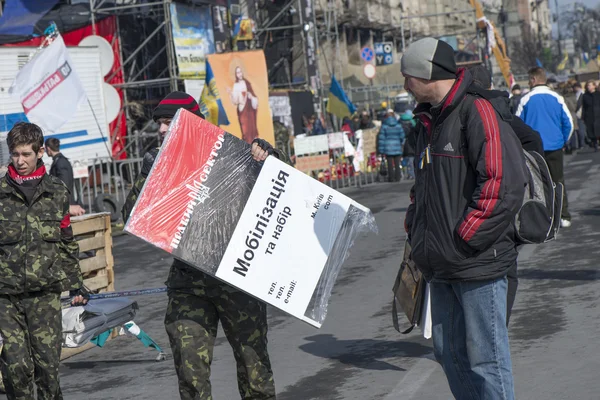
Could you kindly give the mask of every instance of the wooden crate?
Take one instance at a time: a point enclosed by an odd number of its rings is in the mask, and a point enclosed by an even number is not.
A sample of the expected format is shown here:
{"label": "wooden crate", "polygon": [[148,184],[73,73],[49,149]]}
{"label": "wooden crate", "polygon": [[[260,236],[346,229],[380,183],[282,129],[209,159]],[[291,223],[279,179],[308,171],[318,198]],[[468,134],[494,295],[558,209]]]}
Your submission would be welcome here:
{"label": "wooden crate", "polygon": [[[101,292],[114,291],[114,261],[112,251],[112,235],[111,228],[110,213],[97,213],[71,218],[71,224],[73,229],[73,233],[80,247],[80,255],[83,259],[80,260],[80,267],[82,271],[85,286],[94,292]],[[63,348],[61,356],[61,360],[72,356],[95,346],[89,342],[87,345],[77,348]],[[95,251],[94,257],[86,257],[85,252]],[[63,293],[64,297],[69,293]]]}
{"label": "wooden crate", "polygon": [[80,261],[80,267],[82,271],[85,286],[95,292],[99,292],[114,291],[114,261],[112,251],[112,237],[110,213],[98,213],[79,217],[75,217],[71,220],[74,235],[79,245],[81,255],[87,252],[95,251],[95,256],[85,258]]}

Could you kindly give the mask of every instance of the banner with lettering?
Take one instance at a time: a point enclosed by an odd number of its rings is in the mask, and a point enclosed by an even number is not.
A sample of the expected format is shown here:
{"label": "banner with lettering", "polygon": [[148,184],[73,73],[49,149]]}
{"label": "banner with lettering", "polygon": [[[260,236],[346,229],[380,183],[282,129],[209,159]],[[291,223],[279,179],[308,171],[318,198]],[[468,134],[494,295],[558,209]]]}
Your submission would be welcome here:
{"label": "banner with lettering", "polygon": [[47,133],[54,133],[75,115],[81,102],[87,98],[82,84],[75,70],[62,36],[58,35],[48,46],[38,52],[18,73],[9,91],[14,96],[19,98],[28,120],[40,126]]}
{"label": "banner with lettering", "polygon": [[179,77],[187,79],[205,79],[205,74],[206,56],[215,52],[213,25],[210,13],[210,8],[206,6],[199,7],[173,2],[170,7],[173,42],[177,58],[177,63],[179,71]]}
{"label": "banner with lettering", "polygon": [[325,317],[331,290],[353,239],[362,228],[374,226],[374,221],[368,209],[272,156],[261,162],[253,160],[250,153],[250,145],[187,111],[180,110],[173,121],[168,134],[128,221],[125,230],[166,251],[173,256],[314,326],[320,327]]}

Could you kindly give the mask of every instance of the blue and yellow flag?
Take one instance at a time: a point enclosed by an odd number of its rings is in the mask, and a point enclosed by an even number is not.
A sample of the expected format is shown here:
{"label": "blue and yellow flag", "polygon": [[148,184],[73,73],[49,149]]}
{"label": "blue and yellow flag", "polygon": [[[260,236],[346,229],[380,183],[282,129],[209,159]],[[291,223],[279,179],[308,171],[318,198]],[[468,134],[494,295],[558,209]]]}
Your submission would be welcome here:
{"label": "blue and yellow flag", "polygon": [[351,102],[337,80],[334,75],[332,78],[330,89],[327,106],[327,112],[335,115],[341,119],[345,117],[350,117],[356,110],[356,108]]}
{"label": "blue and yellow flag", "polygon": [[562,60],[557,67],[557,70],[560,71],[564,70],[566,68],[567,64],[569,58],[567,52],[565,52]]}
{"label": "blue and yellow flag", "polygon": [[207,58],[206,63],[206,78],[204,87],[199,101],[200,110],[205,117],[206,120],[217,126],[224,125],[229,125],[229,121],[222,103],[211,66]]}

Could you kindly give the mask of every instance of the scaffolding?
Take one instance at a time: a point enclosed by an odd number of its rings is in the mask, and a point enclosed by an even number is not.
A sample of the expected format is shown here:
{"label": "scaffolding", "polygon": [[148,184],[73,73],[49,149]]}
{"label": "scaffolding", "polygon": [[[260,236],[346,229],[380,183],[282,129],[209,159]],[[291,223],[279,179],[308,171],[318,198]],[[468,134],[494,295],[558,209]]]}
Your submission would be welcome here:
{"label": "scaffolding", "polygon": [[[177,61],[172,42],[172,32],[170,6],[173,0],[149,1],[145,3],[132,0],[119,5],[107,4],[107,0],[89,0],[93,32],[97,20],[103,16],[113,15],[117,17],[117,33],[121,47],[122,66],[111,77],[122,71],[125,82],[113,86],[123,89],[124,97],[123,107],[128,123],[127,144],[123,150],[130,156],[139,157],[156,141],[157,135],[151,119],[141,124],[137,121],[149,114],[153,102],[146,99],[160,98],[168,92],[179,89],[181,81],[177,74]],[[306,18],[307,11],[312,8],[313,0],[282,0],[256,2],[241,0],[239,5],[228,2],[230,14],[242,15],[242,5],[246,10],[244,17],[256,20],[256,29],[253,42],[238,43],[238,50],[260,48],[266,52],[270,88],[284,88],[313,90],[316,86],[321,93],[318,56],[319,35],[313,9]],[[219,2],[195,0],[182,3],[198,6],[215,6]],[[328,20],[328,29],[335,25],[335,15]],[[314,106],[320,111],[320,102]],[[310,51],[314,53],[311,60]],[[138,38],[137,42],[130,38]]]}
{"label": "scaffolding", "polygon": [[151,119],[147,117],[153,104],[146,99],[160,96],[179,87],[176,72],[176,62],[173,46],[167,45],[171,37],[170,8],[171,0],[155,1],[140,3],[131,1],[118,5],[108,5],[106,0],[89,0],[92,32],[96,33],[96,21],[103,17],[116,16],[117,34],[120,46],[119,50],[122,62],[120,68],[107,77],[108,81],[119,73],[123,74],[123,83],[113,85],[123,90],[123,99],[122,110],[125,114],[127,123],[126,144],[120,153],[126,153],[129,158],[140,158],[146,150],[157,142],[158,135]]}

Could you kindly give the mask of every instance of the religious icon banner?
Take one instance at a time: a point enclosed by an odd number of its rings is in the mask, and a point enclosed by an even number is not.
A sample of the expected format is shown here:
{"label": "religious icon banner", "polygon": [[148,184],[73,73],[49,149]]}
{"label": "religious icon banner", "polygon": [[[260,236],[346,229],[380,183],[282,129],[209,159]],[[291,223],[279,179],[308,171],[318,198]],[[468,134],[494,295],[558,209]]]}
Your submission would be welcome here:
{"label": "religious icon banner", "polygon": [[209,55],[208,60],[211,66],[222,103],[229,121],[229,125],[220,125],[220,127],[229,133],[240,138],[250,144],[255,138],[259,137],[274,145],[275,143],[272,117],[269,103],[267,65],[262,49],[254,51],[236,52]]}

